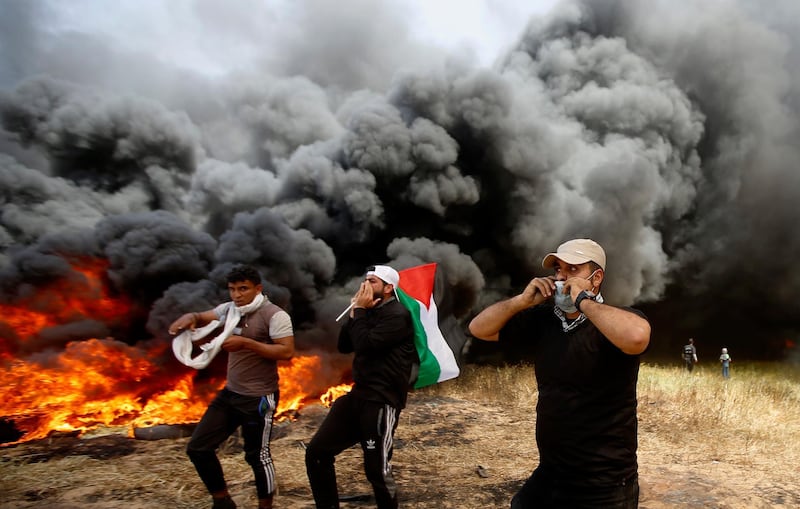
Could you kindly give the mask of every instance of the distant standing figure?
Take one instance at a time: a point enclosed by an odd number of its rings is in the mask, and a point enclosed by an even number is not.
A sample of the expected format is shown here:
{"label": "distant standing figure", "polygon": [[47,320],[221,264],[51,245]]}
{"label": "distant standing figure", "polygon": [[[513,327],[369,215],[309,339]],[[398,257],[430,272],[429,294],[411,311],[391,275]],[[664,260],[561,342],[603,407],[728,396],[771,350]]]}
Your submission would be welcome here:
{"label": "distant standing figure", "polygon": [[720,362],[722,366],[722,373],[723,377],[727,379],[730,378],[729,370],[731,361],[732,361],[731,357],[728,353],[727,348],[722,348],[720,358]]}
{"label": "distant standing figure", "polygon": [[688,344],[684,345],[682,353],[682,356],[685,362],[686,368],[690,373],[693,370],[694,364],[698,362],[696,351],[693,338],[690,338]]}

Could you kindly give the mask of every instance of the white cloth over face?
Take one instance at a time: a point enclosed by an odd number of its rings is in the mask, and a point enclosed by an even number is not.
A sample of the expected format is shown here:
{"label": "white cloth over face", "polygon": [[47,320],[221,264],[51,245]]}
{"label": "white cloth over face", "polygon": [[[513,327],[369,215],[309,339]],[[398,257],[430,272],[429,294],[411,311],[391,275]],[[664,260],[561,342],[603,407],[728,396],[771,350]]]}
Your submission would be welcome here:
{"label": "white cloth over face", "polygon": [[200,346],[201,352],[195,358],[191,357],[194,342],[205,338],[219,326],[221,320],[213,320],[201,328],[193,330],[187,330],[174,338],[172,344],[173,351],[177,359],[184,365],[197,369],[205,368],[221,350],[222,344],[233,332],[242,317],[258,309],[263,303],[265,299],[264,294],[258,294],[251,303],[237,308],[232,302],[227,303],[228,308],[225,314],[225,323],[222,332],[210,341]]}

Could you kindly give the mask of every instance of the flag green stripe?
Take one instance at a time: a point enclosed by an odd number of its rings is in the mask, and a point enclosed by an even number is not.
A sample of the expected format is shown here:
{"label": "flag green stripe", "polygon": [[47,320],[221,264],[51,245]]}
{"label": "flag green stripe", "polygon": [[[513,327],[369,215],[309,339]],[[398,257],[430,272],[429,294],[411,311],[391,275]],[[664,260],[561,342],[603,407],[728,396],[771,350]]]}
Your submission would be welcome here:
{"label": "flag green stripe", "polygon": [[412,318],[415,334],[414,340],[416,349],[420,360],[419,374],[414,387],[419,388],[438,383],[441,369],[438,361],[428,346],[427,334],[423,326],[420,316],[421,311],[420,302],[406,294],[403,290],[398,288],[397,291],[400,302],[409,310]]}

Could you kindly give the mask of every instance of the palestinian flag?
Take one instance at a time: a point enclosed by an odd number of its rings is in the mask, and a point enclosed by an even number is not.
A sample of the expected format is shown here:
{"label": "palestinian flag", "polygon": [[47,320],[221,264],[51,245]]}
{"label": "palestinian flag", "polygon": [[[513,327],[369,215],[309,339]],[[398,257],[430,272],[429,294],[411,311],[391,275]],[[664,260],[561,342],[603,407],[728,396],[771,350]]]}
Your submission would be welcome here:
{"label": "palestinian flag", "polygon": [[400,301],[411,313],[415,331],[415,344],[420,360],[419,373],[413,388],[420,388],[457,377],[460,373],[453,347],[460,343],[457,339],[448,341],[442,332],[440,317],[434,296],[434,290],[437,268],[436,262],[399,271],[400,279],[397,295]]}

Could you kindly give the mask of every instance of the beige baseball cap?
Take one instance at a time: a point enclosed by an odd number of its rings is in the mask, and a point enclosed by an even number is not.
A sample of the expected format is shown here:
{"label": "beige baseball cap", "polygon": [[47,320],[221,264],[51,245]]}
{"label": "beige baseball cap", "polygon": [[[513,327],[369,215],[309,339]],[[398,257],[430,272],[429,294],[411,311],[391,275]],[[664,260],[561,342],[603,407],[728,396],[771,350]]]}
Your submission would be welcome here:
{"label": "beige baseball cap", "polygon": [[605,270],[606,257],[603,248],[596,242],[590,239],[574,239],[563,243],[558,247],[556,252],[550,253],[545,256],[542,262],[543,268],[551,268],[555,265],[555,260],[559,259],[574,266],[592,261],[598,264],[601,269]]}

